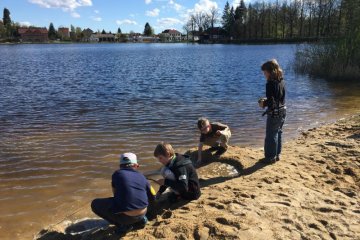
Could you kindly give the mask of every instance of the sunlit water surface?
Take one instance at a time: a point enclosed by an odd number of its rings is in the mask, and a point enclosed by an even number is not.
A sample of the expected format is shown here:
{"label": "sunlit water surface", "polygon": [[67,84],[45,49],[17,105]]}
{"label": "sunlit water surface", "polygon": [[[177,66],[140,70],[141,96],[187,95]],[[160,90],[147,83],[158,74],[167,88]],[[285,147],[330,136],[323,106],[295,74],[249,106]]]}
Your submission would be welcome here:
{"label": "sunlit water surface", "polygon": [[360,87],[356,84],[334,83],[293,74],[292,65],[296,45],[198,45],[176,44],[112,44],[78,45],[28,45],[0,46],[0,239],[29,238],[38,230],[50,223],[54,223],[93,198],[110,194],[110,176],[117,166],[119,153],[129,151],[138,153],[143,171],[158,169],[159,165],[152,156],[155,145],[161,141],[171,142],[179,152],[196,145],[199,137],[196,127],[196,118],[203,116],[228,124],[232,130],[231,145],[262,147],[265,122],[257,105],[257,99],[264,95],[265,81],[259,67],[266,60],[276,57],[284,68],[287,85],[288,116],[285,127],[285,136],[289,141],[300,131],[356,112],[360,103]]}

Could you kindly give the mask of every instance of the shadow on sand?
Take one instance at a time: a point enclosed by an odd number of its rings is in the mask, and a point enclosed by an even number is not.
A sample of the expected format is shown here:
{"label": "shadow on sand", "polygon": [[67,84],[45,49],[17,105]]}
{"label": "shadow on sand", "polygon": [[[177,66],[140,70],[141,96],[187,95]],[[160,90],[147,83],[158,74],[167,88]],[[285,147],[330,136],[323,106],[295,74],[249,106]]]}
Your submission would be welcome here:
{"label": "shadow on sand", "polygon": [[[48,231],[44,230],[38,235],[42,236],[38,240],[87,240],[94,239],[103,240],[107,239],[111,240],[115,239],[119,239],[125,235],[119,235],[115,233],[115,227],[110,226],[105,220],[95,219],[86,219],[72,224],[65,229],[64,233],[60,233],[55,231]],[[204,180],[200,179],[201,187],[206,187],[224,182],[236,178],[243,176],[250,175],[259,170],[267,166],[267,164],[261,159],[250,167],[244,169],[244,167],[239,160],[225,157],[214,157],[211,151],[205,150],[203,153],[203,158],[207,160],[196,168],[200,168],[216,162],[230,165],[236,170],[238,174],[226,177],[216,177]],[[180,208],[189,203],[189,201],[181,200],[175,203],[172,203],[167,200],[169,193],[165,193],[158,201],[150,203],[147,216],[150,221],[154,219],[158,216],[160,216],[164,219],[171,218],[173,210]],[[190,156],[196,166],[197,151],[187,151],[186,155]]]}

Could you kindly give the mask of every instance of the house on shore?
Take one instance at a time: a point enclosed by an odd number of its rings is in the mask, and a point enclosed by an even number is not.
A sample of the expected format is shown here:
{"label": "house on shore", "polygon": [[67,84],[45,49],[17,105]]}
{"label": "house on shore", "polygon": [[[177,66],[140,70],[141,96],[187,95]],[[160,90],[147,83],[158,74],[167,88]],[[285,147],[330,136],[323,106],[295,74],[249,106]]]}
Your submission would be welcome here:
{"label": "house on shore", "polygon": [[82,40],[84,42],[91,42],[91,37],[93,33],[94,33],[92,29],[88,28],[86,30],[85,28],[82,32],[83,37]]}
{"label": "house on shore", "polygon": [[160,41],[160,38],[157,36],[140,36],[137,38],[137,42],[144,43],[155,43]]}
{"label": "house on shore", "polygon": [[140,37],[143,35],[140,33],[131,32],[131,33],[127,35],[127,37],[126,41],[129,42],[138,42]]}
{"label": "house on shore", "polygon": [[181,42],[182,40],[182,34],[178,31],[174,29],[165,29],[160,35],[160,37],[161,41],[166,42]]}
{"label": "house on shore", "polygon": [[200,39],[200,35],[202,34],[198,31],[190,31],[189,33],[188,31],[187,40],[187,41],[194,42],[198,42]]}
{"label": "house on shore", "polygon": [[113,34],[106,34],[98,33],[95,33],[91,34],[90,38],[90,42],[100,42],[98,43],[105,42],[115,42],[115,35]]}
{"label": "house on shore", "polygon": [[200,42],[207,43],[222,42],[227,40],[228,38],[224,29],[220,27],[214,27],[208,29],[200,35]]}
{"label": "house on shore", "polygon": [[48,34],[48,30],[45,28],[29,27],[27,28],[23,27],[18,29],[18,33],[22,42],[47,42],[49,41]]}
{"label": "house on shore", "polygon": [[63,27],[59,27],[58,30],[58,35],[60,36],[61,40],[68,40],[70,37],[70,33],[69,28]]}

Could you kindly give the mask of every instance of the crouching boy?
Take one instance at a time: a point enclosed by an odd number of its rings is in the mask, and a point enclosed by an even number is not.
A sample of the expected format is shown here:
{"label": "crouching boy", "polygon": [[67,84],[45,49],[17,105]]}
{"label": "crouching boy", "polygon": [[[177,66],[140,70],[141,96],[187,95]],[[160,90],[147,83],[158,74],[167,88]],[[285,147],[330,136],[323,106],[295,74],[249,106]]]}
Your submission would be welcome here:
{"label": "crouching boy", "polygon": [[120,169],[114,172],[112,176],[112,183],[113,197],[93,200],[91,204],[92,211],[100,217],[104,219],[118,227],[117,232],[122,233],[129,231],[135,226],[140,227],[144,227],[147,222],[146,214],[149,200],[154,200],[155,196],[155,192],[143,174],[139,173],[136,169],[139,167],[136,155],[132,153],[125,153],[120,156]]}
{"label": "crouching boy", "polygon": [[199,182],[198,177],[196,170],[193,165],[191,160],[186,156],[175,153],[171,145],[166,143],[160,143],[156,148],[153,155],[157,158],[160,163],[164,165],[162,173],[164,180],[159,182],[161,186],[157,194],[157,198],[169,187],[171,188],[172,192],[169,198],[169,200],[173,202],[181,198],[188,200],[194,200],[199,198],[201,194]]}
{"label": "crouching boy", "polygon": [[215,122],[211,123],[208,119],[204,118],[200,118],[197,124],[201,134],[200,139],[198,150],[198,159],[197,164],[201,164],[202,159],[202,155],[203,145],[206,145],[212,147],[208,150],[212,151],[216,151],[215,156],[219,156],[223,154],[227,151],[229,141],[231,137],[231,133],[230,128],[226,125],[221,123]]}

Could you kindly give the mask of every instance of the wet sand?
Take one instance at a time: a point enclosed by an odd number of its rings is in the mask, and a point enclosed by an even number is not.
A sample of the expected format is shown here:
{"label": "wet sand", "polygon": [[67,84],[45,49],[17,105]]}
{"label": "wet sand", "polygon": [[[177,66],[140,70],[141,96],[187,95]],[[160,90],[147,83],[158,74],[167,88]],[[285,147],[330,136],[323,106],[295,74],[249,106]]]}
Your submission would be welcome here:
{"label": "wet sand", "polygon": [[[171,205],[164,199],[150,212],[150,223],[143,229],[130,232],[122,239],[314,239],[357,239],[360,235],[360,114],[303,132],[298,138],[285,144],[281,161],[271,165],[262,164],[263,151],[261,149],[232,147],[219,159],[213,159],[210,153],[205,153],[210,161],[199,169],[203,194],[199,200],[190,202],[181,202]],[[120,239],[118,235],[114,234],[114,227],[110,226],[95,217],[90,210],[90,206],[86,206],[61,223],[42,231],[38,238],[43,240],[62,239],[68,240],[73,239]],[[218,175],[227,171],[237,173],[231,176]],[[193,149],[190,153],[196,155]]]}

